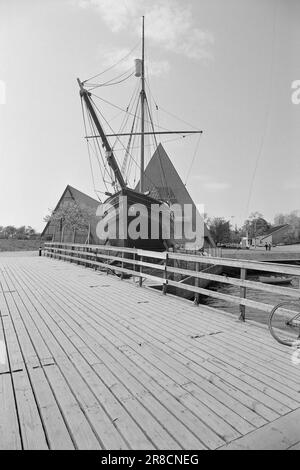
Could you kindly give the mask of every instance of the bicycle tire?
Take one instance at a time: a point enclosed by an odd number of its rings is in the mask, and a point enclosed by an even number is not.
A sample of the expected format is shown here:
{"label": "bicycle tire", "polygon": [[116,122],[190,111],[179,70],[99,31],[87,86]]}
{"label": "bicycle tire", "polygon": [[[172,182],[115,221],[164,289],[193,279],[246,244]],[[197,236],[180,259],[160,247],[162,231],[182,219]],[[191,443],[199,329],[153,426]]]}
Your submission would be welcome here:
{"label": "bicycle tire", "polygon": [[[298,327],[293,327],[288,324],[291,319],[298,315],[299,315],[299,322],[300,320],[300,301],[294,300],[284,301],[277,304],[272,310],[269,317],[268,324],[270,332],[274,339],[281,344],[292,347],[293,346],[300,346],[300,325],[298,330]],[[283,313],[279,314],[278,310],[282,308],[288,307],[295,306],[296,304],[298,308],[298,311],[290,310],[290,314],[286,308],[286,313],[282,314]]]}

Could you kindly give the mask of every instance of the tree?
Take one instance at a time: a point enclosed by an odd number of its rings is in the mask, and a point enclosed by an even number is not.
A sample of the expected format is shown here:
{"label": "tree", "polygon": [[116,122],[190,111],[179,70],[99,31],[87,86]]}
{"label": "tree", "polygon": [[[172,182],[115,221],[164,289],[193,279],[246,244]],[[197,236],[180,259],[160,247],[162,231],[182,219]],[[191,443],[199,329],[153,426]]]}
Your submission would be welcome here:
{"label": "tree", "polygon": [[267,232],[271,226],[264,218],[262,214],[258,212],[253,212],[245,222],[242,228],[243,232],[248,235],[249,238],[254,238]]}
{"label": "tree", "polygon": [[26,234],[29,238],[31,237],[35,237],[33,236],[37,235],[36,230],[31,227],[32,226],[27,226],[26,229]]}
{"label": "tree", "polygon": [[21,239],[25,239],[26,237],[26,227],[24,226],[22,226],[16,229],[16,238]]}
{"label": "tree", "polygon": [[16,232],[17,230],[15,226],[13,226],[10,225],[3,228],[5,229],[3,230],[6,236],[6,237],[11,238],[13,238],[16,234]]}
{"label": "tree", "polygon": [[63,240],[63,236],[65,228],[70,228],[73,233],[73,243],[75,240],[76,232],[82,230],[87,230],[90,224],[91,218],[95,216],[95,212],[87,207],[81,207],[74,201],[66,201],[55,210],[51,210],[53,211],[44,218],[45,223],[50,222],[57,227],[59,227],[59,231],[61,232],[61,240]]}
{"label": "tree", "polygon": [[274,224],[277,225],[284,225],[282,224],[286,223],[285,220],[286,216],[282,214],[277,214],[274,218]]}
{"label": "tree", "polygon": [[1,238],[9,238],[26,239],[38,236],[37,232],[30,226],[24,226],[17,227],[10,225],[8,226],[0,226],[0,234]]}
{"label": "tree", "polygon": [[218,217],[208,218],[208,223],[209,229],[214,240],[216,244],[221,243],[228,243],[231,241],[231,237],[230,222],[225,219],[226,218]]}
{"label": "tree", "polygon": [[275,225],[279,225],[288,224],[290,225],[288,232],[284,237],[284,243],[292,243],[299,242],[300,240],[300,212],[299,210],[295,210],[287,214],[277,214],[274,219],[274,221]]}
{"label": "tree", "polygon": [[233,230],[231,227],[230,238],[232,243],[238,244],[240,241],[242,236],[241,229],[238,228],[236,224]]}

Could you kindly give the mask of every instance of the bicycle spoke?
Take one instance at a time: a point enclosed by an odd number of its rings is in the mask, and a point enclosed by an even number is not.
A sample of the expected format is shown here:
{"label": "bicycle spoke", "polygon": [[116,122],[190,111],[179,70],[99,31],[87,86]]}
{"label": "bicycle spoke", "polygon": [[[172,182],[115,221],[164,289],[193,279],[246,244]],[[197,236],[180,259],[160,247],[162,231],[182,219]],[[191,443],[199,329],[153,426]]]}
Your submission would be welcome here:
{"label": "bicycle spoke", "polygon": [[286,345],[293,346],[297,346],[297,343],[299,343],[300,335],[300,303],[293,301],[286,301],[279,304],[272,310],[269,321],[269,325],[270,331],[273,337],[279,342]]}

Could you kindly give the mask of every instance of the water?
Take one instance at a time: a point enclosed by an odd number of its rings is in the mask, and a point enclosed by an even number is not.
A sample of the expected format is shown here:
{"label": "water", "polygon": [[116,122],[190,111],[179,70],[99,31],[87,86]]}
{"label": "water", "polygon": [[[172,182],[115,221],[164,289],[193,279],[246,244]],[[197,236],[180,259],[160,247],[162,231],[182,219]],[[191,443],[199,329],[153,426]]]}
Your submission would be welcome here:
{"label": "water", "polygon": [[[275,294],[254,289],[247,288],[246,295],[247,299],[275,306],[277,304],[282,301],[294,299],[285,295]],[[239,305],[234,304],[218,299],[203,296],[201,299],[201,303],[216,308],[221,309],[234,315],[239,317],[240,311]],[[225,294],[239,297],[240,289],[238,286],[233,286],[228,284],[214,283],[210,285],[209,289]],[[250,307],[246,307],[246,319],[253,320],[263,323],[267,323],[269,314]],[[299,278],[293,277],[292,284],[283,287],[294,289],[299,289],[299,297],[300,299]],[[258,276],[248,276],[246,280],[259,281]]]}

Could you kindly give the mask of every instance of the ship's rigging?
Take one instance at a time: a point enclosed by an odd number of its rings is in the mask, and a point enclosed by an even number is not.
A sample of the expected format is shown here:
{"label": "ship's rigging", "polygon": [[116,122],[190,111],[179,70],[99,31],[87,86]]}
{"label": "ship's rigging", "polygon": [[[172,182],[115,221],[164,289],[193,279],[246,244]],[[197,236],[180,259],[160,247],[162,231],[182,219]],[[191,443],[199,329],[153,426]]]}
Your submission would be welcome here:
{"label": "ship's rigging", "polygon": [[[202,131],[198,129],[188,130],[171,130],[154,122],[152,115],[152,107],[168,114],[172,115],[158,105],[151,92],[149,80],[145,76],[144,18],[143,17],[142,32],[142,59],[135,59],[135,69],[131,67],[113,77],[103,80],[104,76],[130,57],[140,44],[139,42],[129,53],[102,72],[90,78],[83,81],[78,80],[82,104],[82,110],[90,165],[94,189],[98,197],[101,192],[108,194],[115,193],[119,190],[128,187],[135,187],[139,177],[139,192],[143,194],[145,186],[144,180],[145,176],[145,149],[156,149],[159,142],[168,142],[189,137],[195,134],[201,136]],[[99,91],[103,90],[107,87],[124,85],[135,79],[140,77],[140,83],[135,83],[130,99],[126,107],[120,106],[99,95]],[[97,163],[105,191],[98,191],[93,162],[93,156]],[[119,111],[109,120],[105,117],[103,109],[106,105]],[[162,186],[168,191],[167,177],[161,165],[161,174]],[[119,120],[123,113],[123,117],[116,132],[113,127],[113,121]],[[123,161],[120,160],[120,152],[123,152]],[[160,140],[162,136],[168,138],[164,141]],[[183,122],[187,123],[179,118]]]}

